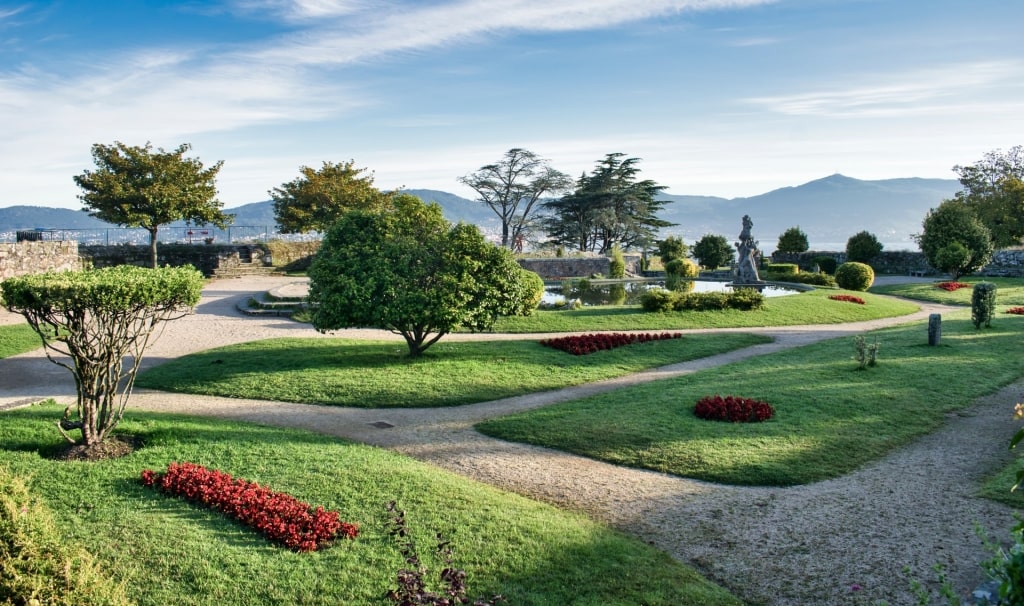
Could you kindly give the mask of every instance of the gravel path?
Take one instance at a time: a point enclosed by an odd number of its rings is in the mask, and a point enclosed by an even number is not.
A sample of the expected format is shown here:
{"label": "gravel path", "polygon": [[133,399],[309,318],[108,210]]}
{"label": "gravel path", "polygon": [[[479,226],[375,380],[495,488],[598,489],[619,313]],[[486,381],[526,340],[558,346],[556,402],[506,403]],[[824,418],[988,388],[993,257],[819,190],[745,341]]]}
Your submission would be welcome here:
{"label": "gravel path", "polygon": [[[1010,420],[1012,404],[1023,399],[1024,381],[1008,387],[949,418],[946,427],[856,472],[834,480],[790,488],[756,488],[721,486],[652,472],[623,468],[552,450],[500,441],[477,434],[471,426],[481,420],[647,381],[676,376],[825,339],[922,318],[945,307],[927,305],[915,316],[847,325],[741,329],[773,336],[773,342],[713,357],[572,388],[447,409],[365,410],[139,391],[132,398],[132,407],[222,417],[311,430],[390,448],[466,476],[586,514],[655,545],[696,568],[749,603],[767,605],[914,603],[903,568],[910,565],[922,581],[934,583],[933,563],[943,563],[956,587],[967,591],[983,579],[978,563],[988,555],[973,531],[976,522],[1001,539],[1013,522],[1011,509],[973,496],[983,475],[1009,460],[1011,454],[1002,447],[1016,428]],[[147,354],[145,366],[208,347],[279,336],[323,337],[310,328],[286,319],[250,318],[239,313],[235,305],[257,292],[284,287],[295,279],[261,278],[215,281],[206,288],[197,313],[169,324]],[[74,389],[68,372],[48,362],[39,351],[0,361],[0,409],[49,397],[73,401]],[[340,331],[345,338],[400,338],[375,330]],[[494,339],[493,335],[459,335],[445,339]],[[0,324],[21,318],[0,312]],[[535,338],[539,335],[500,335],[504,338]]]}

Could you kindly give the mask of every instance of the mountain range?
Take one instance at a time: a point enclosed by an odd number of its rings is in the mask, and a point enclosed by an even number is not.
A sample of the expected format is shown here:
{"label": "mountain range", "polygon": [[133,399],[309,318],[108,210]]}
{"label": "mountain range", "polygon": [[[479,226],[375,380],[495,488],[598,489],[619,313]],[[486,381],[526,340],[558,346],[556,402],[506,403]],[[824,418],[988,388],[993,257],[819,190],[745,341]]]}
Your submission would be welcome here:
{"label": "mountain range", "polygon": [[[843,250],[848,237],[862,230],[870,231],[890,250],[917,249],[910,235],[919,232],[926,213],[962,189],[958,180],[909,178],[881,180],[861,180],[836,174],[797,186],[778,189],[756,196],[731,199],[709,196],[663,194],[658,198],[667,202],[659,216],[678,225],[664,229],[662,235],[676,235],[691,243],[706,233],[725,235],[730,241],[740,232],[742,215],[750,215],[754,223],[753,233],[767,253],[774,249],[779,235],[789,227],[797,226],[807,234],[813,250]],[[113,227],[83,211],[35,206],[11,206],[0,209],[0,235],[22,229],[91,229]],[[424,189],[411,189],[406,191],[427,201],[437,201],[449,220],[476,224],[488,233],[496,233],[501,228],[496,215],[483,204],[443,191]],[[274,227],[273,201],[262,201],[224,209],[235,216],[234,225]]]}

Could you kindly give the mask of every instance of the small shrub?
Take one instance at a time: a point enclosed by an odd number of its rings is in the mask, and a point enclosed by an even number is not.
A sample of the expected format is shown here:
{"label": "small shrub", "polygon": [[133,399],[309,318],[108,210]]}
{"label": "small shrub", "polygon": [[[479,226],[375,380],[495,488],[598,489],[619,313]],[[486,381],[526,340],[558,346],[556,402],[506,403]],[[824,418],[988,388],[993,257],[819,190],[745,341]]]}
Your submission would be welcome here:
{"label": "small shrub", "polygon": [[762,309],[765,299],[763,294],[757,290],[752,288],[736,288],[730,293],[726,293],[726,307],[730,309],[735,309],[743,311],[749,311]]}
{"label": "small shrub", "polygon": [[620,279],[625,277],[625,270],[626,264],[621,250],[616,246],[613,247],[609,266],[609,277],[615,279]]}
{"label": "small shrub", "polygon": [[692,260],[685,258],[674,258],[665,263],[665,272],[670,276],[685,278],[695,278],[699,276],[699,268]]}
{"label": "small shrub", "polygon": [[862,305],[866,304],[862,298],[850,295],[839,294],[837,295],[832,295],[828,297],[831,300],[854,303]]}
{"label": "small shrub", "polygon": [[965,283],[956,281],[945,281],[943,282],[936,283],[936,287],[947,291],[954,292],[962,288],[965,288],[973,286],[969,283]]}
{"label": "small shrub", "polygon": [[37,499],[33,498],[23,480],[4,469],[0,469],[0,604],[45,604],[49,606],[129,606],[131,602],[126,595],[124,585],[114,582],[105,575],[99,563],[84,549],[71,547],[64,542],[52,513]]}
{"label": "small shrub", "polygon": [[873,343],[869,344],[863,336],[856,336],[854,340],[855,354],[854,358],[858,363],[858,370],[864,370],[869,367],[873,367],[877,365],[877,355],[879,348],[877,340]]}
{"label": "small shrub", "polygon": [[774,416],[774,410],[772,406],[765,402],[753,399],[738,397],[729,395],[724,397],[717,395],[711,396],[706,396],[697,401],[694,408],[694,415],[701,419],[732,422],[761,422],[766,421]]}
{"label": "small shrub", "polygon": [[674,293],[668,290],[657,288],[653,288],[644,293],[640,299],[641,306],[645,311],[652,312],[666,312],[673,311],[676,297]]}
{"label": "small shrub", "polygon": [[799,273],[799,267],[797,264],[787,263],[771,263],[767,265],[767,272],[777,275],[782,276],[795,275]]}
{"label": "small shrub", "polygon": [[972,321],[977,329],[983,325],[986,327],[991,327],[991,321],[994,314],[996,294],[997,288],[996,284],[989,282],[979,282],[974,285],[972,292]]}
{"label": "small shrub", "polygon": [[874,272],[871,267],[865,264],[857,262],[848,262],[839,266],[836,270],[835,276],[836,282],[839,287],[847,290],[862,291],[866,291],[872,284],[874,280]]}

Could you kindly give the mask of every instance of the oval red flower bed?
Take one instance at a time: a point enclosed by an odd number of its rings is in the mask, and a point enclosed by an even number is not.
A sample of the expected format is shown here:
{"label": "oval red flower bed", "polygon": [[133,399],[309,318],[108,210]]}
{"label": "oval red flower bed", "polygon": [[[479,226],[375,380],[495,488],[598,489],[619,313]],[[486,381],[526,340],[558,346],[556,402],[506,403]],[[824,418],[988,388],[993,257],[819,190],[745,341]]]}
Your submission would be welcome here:
{"label": "oval red flower bed", "polygon": [[765,402],[753,399],[728,395],[723,397],[717,394],[713,396],[706,396],[697,401],[694,410],[694,415],[701,419],[734,422],[763,422],[773,417],[774,411],[773,407]]}
{"label": "oval red flower bed", "polygon": [[856,296],[841,294],[837,295],[830,295],[828,298],[832,300],[855,303],[857,304],[864,305],[865,301],[861,298]]}
{"label": "oval red flower bed", "polygon": [[661,340],[681,338],[682,333],[669,333],[601,333],[545,339],[540,341],[541,345],[565,351],[574,355],[584,355],[603,350],[607,350],[636,343],[642,343]]}
{"label": "oval red flower bed", "polygon": [[1007,309],[1005,313],[1017,315],[1024,315],[1024,307],[1015,307]]}
{"label": "oval red flower bed", "polygon": [[341,537],[354,538],[358,535],[358,526],[341,521],[338,512],[325,510],[321,505],[315,508],[285,493],[276,492],[252,482],[232,478],[229,474],[187,462],[179,463],[171,462],[165,474],[144,469],[141,479],[145,486],[155,487],[166,494],[183,497],[187,500],[217,510],[246,524],[270,539],[296,551],[314,551],[333,539]]}
{"label": "oval red flower bed", "polygon": [[973,286],[969,283],[964,283],[953,281],[947,281],[945,282],[940,282],[936,284],[938,288],[952,292],[962,288],[967,288]]}

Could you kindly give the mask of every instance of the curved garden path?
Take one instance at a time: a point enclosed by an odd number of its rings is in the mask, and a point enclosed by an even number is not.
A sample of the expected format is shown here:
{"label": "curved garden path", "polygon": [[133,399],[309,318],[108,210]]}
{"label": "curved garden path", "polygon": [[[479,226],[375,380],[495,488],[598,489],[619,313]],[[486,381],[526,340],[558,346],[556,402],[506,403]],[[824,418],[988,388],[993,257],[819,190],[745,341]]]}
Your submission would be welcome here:
{"label": "curved garden path", "polygon": [[[950,418],[943,428],[845,477],[790,489],[721,486],[642,470],[619,467],[566,453],[488,438],[472,430],[480,420],[643,382],[680,375],[808,343],[920,319],[949,308],[927,304],[913,316],[852,324],[736,330],[771,335],[773,342],[717,356],[566,389],[453,408],[367,410],[141,391],[133,395],[132,407],[236,419],[306,429],[389,448],[467,476],[588,515],[657,546],[726,587],[748,603],[769,605],[914,603],[903,567],[911,566],[919,579],[934,585],[933,564],[943,563],[956,587],[968,591],[983,578],[978,564],[988,555],[973,531],[976,522],[1001,539],[1013,522],[1011,509],[974,496],[981,477],[1011,458],[1004,445],[1016,427],[1009,421],[1013,404],[1022,399],[1024,380],[982,399]],[[145,366],[208,347],[278,336],[323,337],[310,328],[286,319],[246,317],[236,309],[239,301],[295,279],[261,278],[215,281],[205,288],[197,313],[168,324],[147,355]],[[72,401],[75,393],[69,374],[36,351],[0,361],[0,409],[51,397]],[[398,338],[379,330],[348,330],[340,335],[359,338]],[[20,321],[20,317],[0,311],[0,322]],[[492,335],[459,335],[447,339],[496,338]],[[537,339],[539,335],[499,335],[503,338]]]}

